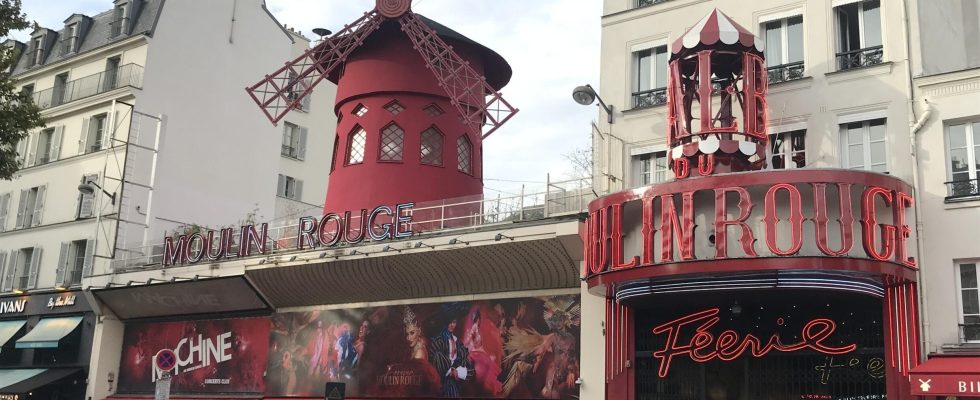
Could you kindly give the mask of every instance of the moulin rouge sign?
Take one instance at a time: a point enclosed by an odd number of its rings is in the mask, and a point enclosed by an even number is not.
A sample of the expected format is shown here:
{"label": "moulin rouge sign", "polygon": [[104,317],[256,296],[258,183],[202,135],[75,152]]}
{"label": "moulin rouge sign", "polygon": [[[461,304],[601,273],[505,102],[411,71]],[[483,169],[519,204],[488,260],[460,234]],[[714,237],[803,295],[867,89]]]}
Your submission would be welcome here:
{"label": "moulin rouge sign", "polygon": [[[408,238],[413,234],[410,228],[414,203],[402,203],[392,207],[383,205],[370,210],[362,209],[359,215],[353,215],[348,211],[342,215],[335,213],[328,213],[319,219],[312,217],[299,218],[295,240],[295,249],[302,250],[307,248],[328,247],[342,243],[357,244],[367,239],[378,241]],[[268,224],[242,226],[236,233],[234,228],[221,229],[216,236],[214,231],[202,232],[165,238],[163,265],[191,264],[203,261],[214,262],[227,258],[246,257],[256,254],[268,254],[273,246],[279,246],[270,240]]]}
{"label": "moulin rouge sign", "polygon": [[[907,215],[913,208],[913,198],[907,185],[892,177],[855,171],[797,171],[755,172],[673,182],[604,197],[593,202],[585,227],[585,248],[583,277],[587,278],[601,274],[657,265],[706,259],[809,256],[820,257],[857,257],[880,261],[890,261],[909,268],[916,268],[916,261],[909,253],[910,229]],[[696,239],[711,234],[715,251],[695,250]],[[695,235],[695,220],[706,221],[709,232]],[[624,236],[639,234],[640,241],[624,242]],[[778,183],[780,177],[791,178],[792,183]],[[738,238],[734,246],[728,241],[729,237]],[[832,178],[847,178],[835,183]],[[754,212],[761,204],[762,212]]]}

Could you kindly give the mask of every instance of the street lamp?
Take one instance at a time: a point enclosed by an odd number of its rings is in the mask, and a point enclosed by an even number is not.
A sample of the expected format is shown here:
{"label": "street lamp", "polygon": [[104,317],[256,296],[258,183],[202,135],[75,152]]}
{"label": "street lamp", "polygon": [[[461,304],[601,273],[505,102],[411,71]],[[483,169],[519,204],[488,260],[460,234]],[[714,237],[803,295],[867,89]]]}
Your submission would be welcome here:
{"label": "street lamp", "polygon": [[607,105],[601,98],[591,85],[587,84],[586,85],[577,87],[573,90],[572,95],[573,99],[578,103],[582,105],[592,105],[597,99],[600,106],[607,112],[608,118],[608,123],[613,124],[613,117],[614,109],[612,105]]}
{"label": "street lamp", "polygon": [[104,189],[93,181],[88,181],[78,186],[78,191],[86,195],[93,195],[97,188],[102,191],[105,195],[109,197],[112,205],[115,205],[116,193],[111,193],[111,194]]}

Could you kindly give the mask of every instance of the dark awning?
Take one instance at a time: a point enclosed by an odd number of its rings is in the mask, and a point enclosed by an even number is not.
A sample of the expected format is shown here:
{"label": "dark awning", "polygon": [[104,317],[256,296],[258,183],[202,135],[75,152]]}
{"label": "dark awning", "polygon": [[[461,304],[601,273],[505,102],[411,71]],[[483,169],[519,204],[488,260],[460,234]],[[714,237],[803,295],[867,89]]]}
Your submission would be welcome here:
{"label": "dark awning", "polygon": [[84,318],[78,315],[73,317],[47,318],[41,319],[34,328],[21,338],[17,340],[15,347],[19,349],[32,348],[57,348],[59,344],[60,340],[75,330]]}
{"label": "dark awning", "polygon": [[243,276],[227,277],[140,285],[92,290],[93,295],[121,319],[148,318],[170,316],[187,316],[205,314],[220,314],[261,310],[265,310],[270,307]]}
{"label": "dark awning", "polygon": [[8,321],[0,321],[0,346],[6,345],[14,335],[16,335],[25,324],[27,320],[12,320]]}
{"label": "dark awning", "polygon": [[980,355],[949,355],[935,356],[910,371],[912,395],[919,396],[937,396],[980,397]]}
{"label": "dark awning", "polygon": [[1,378],[3,387],[0,392],[4,394],[22,394],[31,392],[38,388],[61,380],[82,370],[79,368],[62,368],[58,369],[37,369],[15,370],[0,370],[0,378],[5,372],[10,371],[12,376],[20,377],[27,376],[12,383],[6,383],[5,379]]}

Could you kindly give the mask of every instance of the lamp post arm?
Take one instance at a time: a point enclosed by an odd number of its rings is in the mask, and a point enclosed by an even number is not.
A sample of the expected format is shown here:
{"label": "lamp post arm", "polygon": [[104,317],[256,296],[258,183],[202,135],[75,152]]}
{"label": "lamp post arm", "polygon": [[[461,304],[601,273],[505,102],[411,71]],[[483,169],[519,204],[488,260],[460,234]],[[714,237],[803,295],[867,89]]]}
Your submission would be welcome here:
{"label": "lamp post arm", "polygon": [[595,89],[589,84],[585,85],[590,88],[595,95],[597,100],[598,100],[599,104],[607,113],[608,118],[607,121],[609,124],[613,124],[614,117],[613,119],[614,108],[612,105],[608,105],[603,101],[601,97]]}

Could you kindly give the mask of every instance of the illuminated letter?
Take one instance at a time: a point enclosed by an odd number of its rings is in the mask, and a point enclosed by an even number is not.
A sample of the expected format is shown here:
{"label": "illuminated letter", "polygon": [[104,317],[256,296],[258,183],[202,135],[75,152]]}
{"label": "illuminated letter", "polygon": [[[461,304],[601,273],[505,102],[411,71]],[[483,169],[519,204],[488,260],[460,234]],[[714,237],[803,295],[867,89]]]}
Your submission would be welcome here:
{"label": "illuminated letter", "polygon": [[358,225],[358,233],[352,237],[349,230],[355,225],[352,222],[351,212],[349,211],[345,212],[344,217],[344,240],[350,244],[356,244],[360,242],[365,238],[366,232],[365,228],[367,221],[367,209],[361,209],[360,218]]}
{"label": "illuminated letter", "polygon": [[623,263],[624,256],[623,252],[622,213],[622,204],[616,204],[611,207],[611,223],[610,238],[612,249],[613,260],[611,270],[617,270],[631,268],[639,265],[639,256],[633,256],[629,263]]}
{"label": "illuminated letter", "polygon": [[[412,208],[414,207],[414,203],[403,203],[397,205],[395,209],[396,220],[394,227],[394,238],[397,239],[409,238],[414,234],[410,226],[412,219]],[[402,230],[402,224],[406,224],[409,228],[403,231]]]}
{"label": "illuminated letter", "polygon": [[907,208],[914,205],[914,201],[912,197],[905,193],[901,192],[896,192],[896,202],[894,210],[894,216],[895,226],[898,231],[897,234],[896,255],[896,261],[913,268],[917,265],[914,257],[908,257],[907,240],[910,236],[911,230],[906,223],[905,213]]}
{"label": "illuminated letter", "polygon": [[[190,263],[197,263],[202,259],[207,251],[207,249],[210,245],[210,241],[205,239],[205,236],[199,232],[189,235],[185,249],[185,260]],[[195,255],[195,241],[197,241],[197,247],[198,249]]]}
{"label": "illuminated letter", "polygon": [[184,249],[187,247],[187,235],[180,235],[175,244],[173,237],[165,237],[165,251],[163,261],[165,266],[186,262],[185,258],[186,254]]}
{"label": "illuminated letter", "polygon": [[838,220],[840,227],[841,250],[837,251],[831,250],[828,243],[828,223],[829,219],[827,210],[826,183],[812,183],[814,196],[814,221],[818,248],[825,254],[831,256],[839,256],[846,255],[851,249],[853,245],[853,231],[852,226],[854,221],[851,198],[851,183],[841,183],[837,184],[839,195],[839,204],[840,216]]}
{"label": "illuminated letter", "polygon": [[654,249],[654,234],[656,230],[654,228],[654,202],[656,197],[646,197],[641,199],[642,203],[642,263],[644,265],[650,265],[654,263],[654,259],[653,255]]}
{"label": "illuminated letter", "polygon": [[879,225],[876,220],[876,213],[875,198],[880,196],[884,201],[887,206],[891,206],[893,200],[893,196],[891,192],[881,187],[868,187],[864,192],[862,197],[863,213],[862,225],[863,227],[863,243],[866,253],[871,257],[880,261],[885,261],[892,257],[894,249],[893,245],[896,234],[896,227],[891,225],[880,224],[882,236],[882,241],[881,252],[878,251],[877,238],[877,229]]}
{"label": "illuminated letter", "polygon": [[[339,242],[344,226],[343,220],[336,213],[328,213],[321,218],[318,230],[318,240],[320,245],[329,247],[335,245]],[[335,221],[335,229],[332,236],[327,236],[330,232],[327,228],[330,221]]]}
{"label": "illuminated letter", "polygon": [[705,155],[701,154],[698,159],[698,171],[701,176],[708,176],[712,174],[714,169],[714,155]]}
{"label": "illuminated letter", "polygon": [[379,225],[382,229],[382,233],[380,235],[375,232],[375,221],[378,215],[383,213],[391,217],[394,215],[390,207],[386,206],[378,206],[371,212],[366,226],[369,237],[374,241],[380,241],[391,238],[392,223],[383,223]]}
{"label": "illuminated letter", "polygon": [[605,271],[608,260],[608,251],[604,239],[606,227],[605,219],[606,213],[604,207],[592,212],[590,218],[591,224],[589,245],[593,248],[591,250],[590,271],[594,274],[598,274]]}
{"label": "illuminated letter", "polygon": [[268,224],[264,222],[261,226],[262,234],[260,239],[254,225],[243,226],[241,230],[239,248],[239,257],[248,256],[252,254],[252,245],[254,244],[259,250],[260,254],[267,254],[268,230]]}
{"label": "illuminated letter", "polygon": [[[801,195],[798,189],[794,185],[784,183],[772,186],[766,193],[764,202],[765,212],[764,220],[766,227],[766,240],[768,248],[773,254],[781,256],[788,256],[796,253],[801,249],[803,242],[802,233],[803,225],[802,202]],[[784,251],[779,249],[777,241],[777,225],[780,220],[778,214],[776,200],[776,195],[779,190],[786,190],[789,196],[789,219],[791,231],[791,247]]]}
{"label": "illuminated letter", "polygon": [[[754,243],[755,239],[750,228],[745,222],[750,216],[753,206],[748,191],[740,187],[732,187],[728,188],[715,189],[715,236],[716,258],[727,258],[727,225],[737,225],[742,228],[742,233],[740,237],[744,253],[750,257],[758,257],[754,249]],[[734,192],[739,194],[739,198],[738,207],[740,211],[739,217],[734,220],[727,220],[726,194],[729,192]]]}
{"label": "illuminated letter", "polygon": [[318,224],[315,218],[311,217],[301,217],[298,224],[297,247],[300,250],[304,250],[307,243],[313,248],[317,247],[318,243],[313,234],[317,229]]}
{"label": "illuminated letter", "polygon": [[682,260],[695,260],[694,242],[693,238],[695,229],[693,214],[693,192],[683,192],[682,197],[682,215],[683,219],[679,222],[672,194],[661,195],[661,225],[660,229],[661,237],[661,261],[673,261],[673,243],[675,227],[679,232],[679,245]]}

